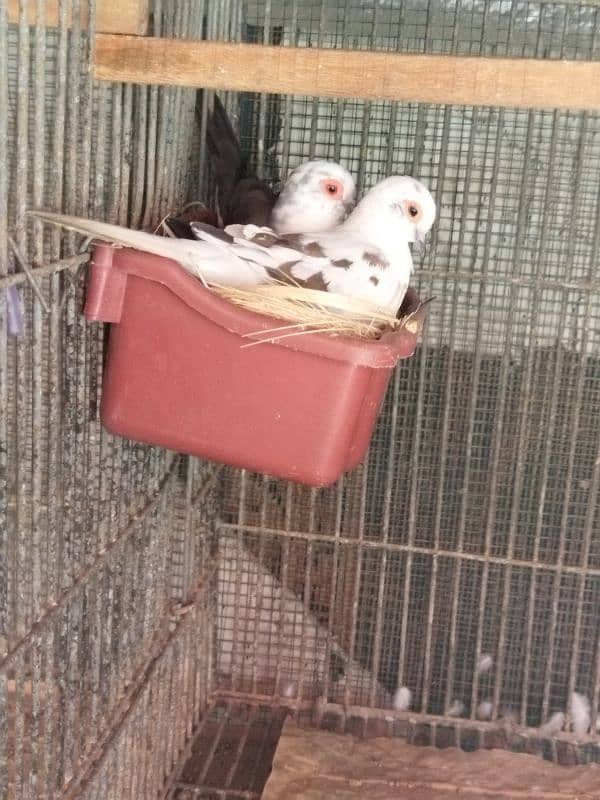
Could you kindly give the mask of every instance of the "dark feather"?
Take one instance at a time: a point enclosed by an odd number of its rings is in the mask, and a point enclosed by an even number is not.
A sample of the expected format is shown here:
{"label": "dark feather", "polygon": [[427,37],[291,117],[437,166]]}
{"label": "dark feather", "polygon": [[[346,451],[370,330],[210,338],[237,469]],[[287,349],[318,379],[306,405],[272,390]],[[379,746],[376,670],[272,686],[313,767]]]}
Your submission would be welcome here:
{"label": "dark feather", "polygon": [[190,223],[206,224],[211,230],[218,227],[218,221],[217,216],[212,210],[207,208],[201,203],[192,203],[180,214],[176,217],[168,217],[164,222],[164,227],[168,229],[175,238],[186,239],[196,239]]}
{"label": "dark feather", "polygon": [[242,152],[240,144],[225,110],[217,95],[215,94],[213,111],[209,114],[207,124],[207,144],[217,185],[220,212],[224,226],[235,224],[255,224],[259,226],[268,225],[276,197],[266,182],[260,179],[249,171],[248,159]]}
{"label": "dark feather", "polygon": [[179,218],[174,217],[170,217],[165,220],[163,224],[171,233],[175,238],[184,239],[196,239],[189,223]]}

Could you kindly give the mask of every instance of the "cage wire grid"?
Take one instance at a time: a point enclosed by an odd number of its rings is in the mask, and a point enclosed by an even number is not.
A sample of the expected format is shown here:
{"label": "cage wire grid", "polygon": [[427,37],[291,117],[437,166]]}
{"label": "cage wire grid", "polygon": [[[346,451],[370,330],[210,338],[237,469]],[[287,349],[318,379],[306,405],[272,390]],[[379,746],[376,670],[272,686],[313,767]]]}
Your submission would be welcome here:
{"label": "cage wire grid", "polygon": [[[237,566],[225,566],[224,588],[232,585],[230,574],[242,574],[242,584],[218,618],[226,644],[222,684],[228,692],[258,691],[257,672],[274,676],[276,691],[290,692],[306,676],[306,660],[320,665],[312,684],[329,699],[372,707],[405,684],[414,692],[417,711],[442,716],[460,703],[473,721],[482,701],[491,704],[491,714],[534,726],[565,705],[573,690],[583,691],[598,709],[598,547],[595,533],[598,484],[595,367],[598,308],[595,268],[598,261],[598,114],[439,106],[255,95],[241,99],[242,133],[258,164],[274,180],[305,157],[336,158],[353,168],[363,189],[393,170],[418,175],[433,187],[441,210],[427,260],[415,273],[418,288],[438,296],[418,356],[399,366],[365,467],[332,489],[320,492],[280,484],[266,477],[230,472],[224,491],[224,526],[238,546]],[[299,46],[345,46],[418,52],[598,59],[598,4],[534,3],[469,3],[384,3],[248,4],[247,40]],[[298,596],[305,602],[304,626],[313,627],[312,614],[324,621],[324,659],[312,634],[286,632],[288,604],[294,614]],[[358,659],[365,672],[338,686],[325,665],[335,646],[345,646],[345,658]],[[247,560],[247,549],[294,595],[264,593],[266,579]],[[483,675],[476,667],[489,654],[494,667]],[[299,665],[282,675],[284,658]],[[258,619],[269,633],[253,633]],[[245,591],[249,573],[257,590]],[[247,607],[246,628],[238,610]]]}
{"label": "cage wire grid", "polygon": [[[8,335],[5,304],[0,304],[0,435],[0,533],[2,537],[0,720],[0,795],[10,797],[159,797],[211,696],[292,706],[320,725],[330,713],[339,729],[407,735],[414,741],[451,741],[467,747],[484,745],[499,727],[476,719],[481,701],[490,703],[490,718],[536,727],[578,690],[590,697],[594,731],[600,697],[600,550],[597,537],[600,446],[597,349],[600,158],[598,114],[422,105],[251,94],[226,97],[257,171],[276,182],[306,157],[335,158],[354,171],[363,190],[391,171],[413,173],[431,185],[441,211],[426,258],[414,274],[419,291],[437,296],[419,350],[394,376],[366,463],[331,489],[318,491],[196,461],[109,436],[98,423],[104,334],[81,319],[85,261],[75,237],[23,221],[27,207],[44,206],[148,228],[187,200],[211,196],[204,144],[208,91],[95,83],[91,80],[94,4],[63,0],[58,28],[43,28],[44,2],[21,2],[19,23],[6,24],[7,0],[0,0],[0,110],[0,223],[0,291],[18,292],[24,311],[22,336]],[[272,44],[598,60],[599,3],[508,2],[255,2],[194,3],[152,3],[152,31],[163,36],[257,41]],[[599,760],[595,735],[576,748],[567,733],[551,744],[533,743],[531,733],[500,742],[565,761]],[[412,722],[390,711],[395,690],[402,685],[412,690]],[[463,703],[459,719],[447,714]],[[196,131],[196,101],[203,112]],[[477,670],[487,654],[492,667]],[[31,281],[22,265],[36,267]]]}
{"label": "cage wire grid", "polygon": [[[197,190],[187,170],[193,146],[196,91],[93,83],[90,70],[95,6],[77,2],[59,2],[59,27],[44,28],[45,2],[20,2],[19,23],[7,25],[7,3],[0,2],[0,241],[2,295],[0,330],[0,468],[2,563],[0,797],[157,797],[207,701],[212,653],[210,581],[214,571],[214,539],[217,514],[214,502],[215,467],[108,436],[98,422],[104,336],[100,326],[85,325],[81,317],[86,254],[80,254],[74,237],[27,226],[23,215],[27,207],[53,207],[133,225],[151,225]],[[202,2],[175,5],[156,2],[152,10],[156,35],[201,37],[204,15]],[[11,292],[12,310],[22,305],[23,329],[18,337],[7,332],[7,292]],[[35,278],[28,277],[27,263],[35,265]],[[30,13],[39,24],[29,27]]]}

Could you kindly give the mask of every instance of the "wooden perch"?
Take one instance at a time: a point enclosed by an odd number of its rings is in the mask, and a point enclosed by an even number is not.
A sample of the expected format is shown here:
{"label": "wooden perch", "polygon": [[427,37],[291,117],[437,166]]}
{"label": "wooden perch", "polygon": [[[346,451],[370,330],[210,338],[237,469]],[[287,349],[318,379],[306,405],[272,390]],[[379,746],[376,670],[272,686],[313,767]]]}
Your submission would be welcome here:
{"label": "wooden perch", "polygon": [[[116,34],[145,34],[147,30],[149,11],[149,0],[96,0],[96,32]],[[55,28],[59,26],[59,0],[46,0],[44,7],[44,20],[47,27]],[[8,0],[8,14],[9,22],[15,24],[19,23],[19,0]],[[88,5],[85,1],[81,3],[80,21],[81,27],[86,30],[88,26],[89,10]],[[35,24],[36,18],[36,3],[31,0],[28,5],[28,11],[27,15],[29,24]],[[71,28],[72,18],[72,8],[67,5],[67,25]]]}
{"label": "wooden perch", "polygon": [[248,91],[315,96],[348,97],[447,104],[528,108],[560,108],[600,110],[600,62],[464,56],[400,54],[387,52],[266,46],[262,45],[103,35],[96,38],[95,78],[111,81],[201,87],[226,90]]}

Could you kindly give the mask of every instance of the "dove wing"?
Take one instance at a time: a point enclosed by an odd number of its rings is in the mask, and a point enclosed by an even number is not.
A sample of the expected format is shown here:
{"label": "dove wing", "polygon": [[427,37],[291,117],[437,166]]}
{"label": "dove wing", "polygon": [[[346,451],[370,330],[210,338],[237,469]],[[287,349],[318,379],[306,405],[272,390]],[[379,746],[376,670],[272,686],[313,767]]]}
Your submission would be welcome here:
{"label": "dove wing", "polygon": [[251,225],[230,225],[223,233],[231,238],[231,243],[220,242],[221,246],[228,248],[230,253],[248,264],[264,269],[265,281],[281,281],[309,288],[332,292],[365,300],[395,314],[401,303],[407,288],[412,268],[412,258],[407,244],[401,245],[391,257],[363,238],[343,229],[317,234],[277,234],[270,228]]}

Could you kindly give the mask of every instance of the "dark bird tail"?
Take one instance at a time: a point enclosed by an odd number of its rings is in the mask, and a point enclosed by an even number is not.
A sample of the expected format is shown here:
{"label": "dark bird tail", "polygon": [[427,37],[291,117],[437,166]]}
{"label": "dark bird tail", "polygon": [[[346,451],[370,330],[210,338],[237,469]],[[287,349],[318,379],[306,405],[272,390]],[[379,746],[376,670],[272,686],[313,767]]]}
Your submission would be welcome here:
{"label": "dark bird tail", "polygon": [[225,109],[218,96],[215,93],[213,110],[208,114],[206,134],[208,151],[210,155],[212,168],[216,179],[220,202],[227,206],[237,183],[244,178],[248,177],[247,166],[247,159],[243,155],[239,141],[234,131]]}
{"label": "dark bird tail", "polygon": [[261,226],[269,224],[271,213],[276,197],[266,182],[260,179],[249,169],[248,158],[242,151],[241,146],[223,105],[215,93],[213,111],[209,113],[207,121],[207,145],[217,185],[220,216],[224,226],[231,224],[255,224]]}

